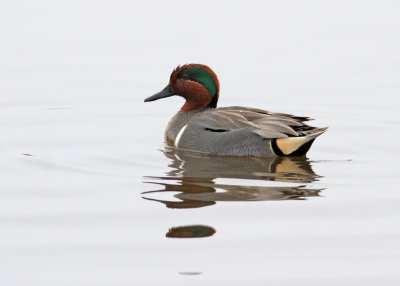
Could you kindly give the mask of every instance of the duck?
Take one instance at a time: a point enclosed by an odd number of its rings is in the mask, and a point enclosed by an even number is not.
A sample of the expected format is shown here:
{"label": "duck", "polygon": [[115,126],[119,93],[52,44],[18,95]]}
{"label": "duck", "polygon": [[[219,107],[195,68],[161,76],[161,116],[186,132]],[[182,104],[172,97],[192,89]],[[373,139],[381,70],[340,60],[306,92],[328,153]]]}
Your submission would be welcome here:
{"label": "duck", "polygon": [[203,64],[195,64],[191,63],[176,67],[172,72],[167,86],[159,92],[145,99],[144,102],[149,102],[177,95],[184,98],[185,102],[179,111],[170,120],[165,131],[165,143],[174,148],[208,154],[228,156],[270,157],[285,156],[303,156],[308,152],[315,139],[326,131],[327,127],[321,128],[311,126],[306,123],[312,118],[282,113],[277,113],[257,108],[237,106],[223,107],[217,107],[220,88],[217,76],[211,68]]}

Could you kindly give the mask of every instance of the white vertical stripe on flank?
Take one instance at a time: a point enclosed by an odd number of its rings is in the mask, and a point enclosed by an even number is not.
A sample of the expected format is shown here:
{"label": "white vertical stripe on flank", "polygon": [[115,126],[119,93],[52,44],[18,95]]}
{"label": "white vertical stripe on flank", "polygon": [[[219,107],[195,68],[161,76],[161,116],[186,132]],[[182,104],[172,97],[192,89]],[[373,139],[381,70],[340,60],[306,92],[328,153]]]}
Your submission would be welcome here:
{"label": "white vertical stripe on flank", "polygon": [[187,126],[187,124],[184,126],[183,126],[177,135],[175,140],[174,143],[174,147],[178,147],[178,144],[182,135],[184,131]]}

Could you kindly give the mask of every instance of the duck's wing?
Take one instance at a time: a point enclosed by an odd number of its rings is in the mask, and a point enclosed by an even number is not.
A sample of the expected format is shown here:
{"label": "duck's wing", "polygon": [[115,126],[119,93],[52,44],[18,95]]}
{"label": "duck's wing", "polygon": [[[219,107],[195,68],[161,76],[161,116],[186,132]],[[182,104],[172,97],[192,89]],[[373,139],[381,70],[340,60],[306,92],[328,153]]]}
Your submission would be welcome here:
{"label": "duck's wing", "polygon": [[235,106],[233,107],[227,107],[209,110],[201,113],[195,118],[196,122],[202,125],[210,131],[217,131],[221,132],[222,130],[229,131],[242,128],[249,128],[255,133],[264,138],[272,139],[290,137],[304,136],[308,134],[316,128],[308,125],[304,122],[311,120],[310,118],[306,117],[295,116],[290,114],[279,113],[275,113],[260,109]]}
{"label": "duck's wing", "polygon": [[[261,156],[282,155],[293,155],[299,149],[299,154],[307,152],[313,140],[319,135],[323,133],[325,129],[317,128],[308,125],[304,122],[311,119],[307,117],[302,117],[279,113],[274,113],[259,109],[234,106],[207,110],[199,113],[191,120],[180,139],[179,146],[185,145],[192,149],[204,149],[205,152],[212,152],[216,149],[218,154],[238,155],[238,153],[245,155],[260,154]],[[302,149],[300,148],[304,145],[307,145]]]}
{"label": "duck's wing", "polygon": [[303,122],[313,120],[312,118],[303,116],[298,116],[290,114],[284,113],[276,113],[256,108],[248,107],[234,106],[230,106],[232,107],[222,107],[215,110],[222,111],[235,112],[239,112],[245,116],[250,121],[258,118],[263,117],[266,115],[270,115],[275,116],[289,118],[296,121],[301,122]]}

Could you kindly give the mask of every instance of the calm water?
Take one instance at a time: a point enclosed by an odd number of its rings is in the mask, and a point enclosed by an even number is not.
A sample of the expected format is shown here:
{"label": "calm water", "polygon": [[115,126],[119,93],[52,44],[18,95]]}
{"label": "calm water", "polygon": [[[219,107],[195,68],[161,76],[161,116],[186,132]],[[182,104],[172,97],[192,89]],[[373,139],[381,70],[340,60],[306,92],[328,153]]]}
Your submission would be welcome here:
{"label": "calm water", "polygon": [[[0,285],[7,285],[372,285],[400,285],[400,193],[398,189],[399,140],[400,44],[399,4],[394,2],[337,1],[333,3],[285,1],[257,1],[242,3],[202,1],[202,5],[186,1],[166,2],[35,1],[31,2],[9,2],[1,9],[0,88]],[[219,76],[221,85],[220,106],[243,105],[313,117],[315,126],[329,126],[327,133],[318,138],[306,158],[249,158],[215,157],[164,148],[163,134],[166,124],[183,103],[178,97],[145,104],[143,99],[164,87],[174,66],[190,62],[209,64]]]}

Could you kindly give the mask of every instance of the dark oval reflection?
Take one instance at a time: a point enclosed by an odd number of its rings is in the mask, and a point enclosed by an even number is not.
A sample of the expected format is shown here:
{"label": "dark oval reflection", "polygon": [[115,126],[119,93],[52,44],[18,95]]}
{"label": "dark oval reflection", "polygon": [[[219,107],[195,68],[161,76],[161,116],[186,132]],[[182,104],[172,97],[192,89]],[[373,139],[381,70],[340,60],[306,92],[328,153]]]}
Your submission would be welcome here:
{"label": "dark oval reflection", "polygon": [[189,225],[191,226],[186,226],[174,227],[170,229],[166,235],[166,237],[173,238],[198,238],[207,237],[211,236],[216,233],[215,229],[211,227],[202,225]]}
{"label": "dark oval reflection", "polygon": [[[312,196],[318,196],[321,189],[310,188],[306,185],[321,177],[313,172],[310,162],[305,156],[299,157],[282,157],[268,158],[246,157],[220,156],[209,155],[177,150],[168,149],[163,152],[171,161],[165,177],[146,176],[147,182],[158,186],[155,190],[142,193],[144,199],[156,201],[164,204],[169,208],[195,208],[213,205],[218,201],[257,201],[280,200],[300,200]],[[246,180],[256,180],[285,182],[288,186],[262,186],[246,185]],[[239,179],[240,185],[230,184],[217,184],[214,180],[218,178]],[[169,200],[156,199],[157,194],[174,191],[176,194]]]}

